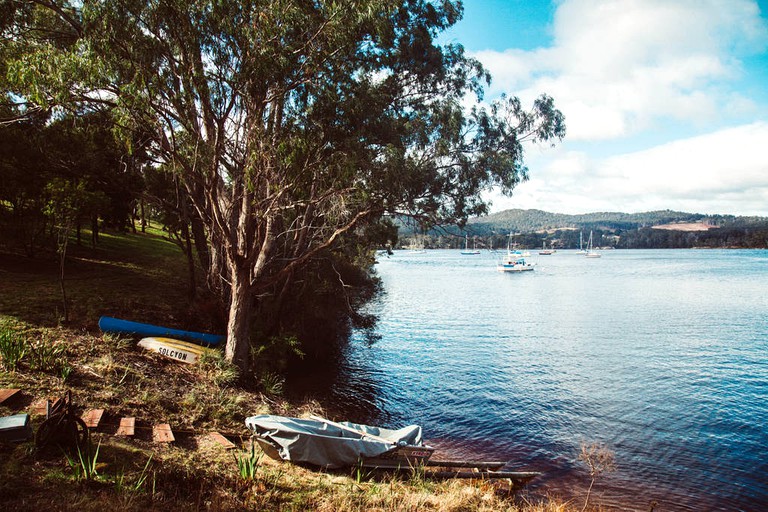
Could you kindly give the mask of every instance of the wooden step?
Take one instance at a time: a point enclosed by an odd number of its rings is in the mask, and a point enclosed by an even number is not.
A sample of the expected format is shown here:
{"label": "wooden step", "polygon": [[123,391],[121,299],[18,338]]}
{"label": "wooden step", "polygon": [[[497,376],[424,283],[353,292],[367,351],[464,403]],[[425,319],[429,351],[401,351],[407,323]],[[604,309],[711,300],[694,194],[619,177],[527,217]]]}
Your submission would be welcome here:
{"label": "wooden step", "polygon": [[5,389],[4,387],[4,389],[0,389],[0,405],[14,396],[18,393],[19,393],[20,389],[12,388]]}
{"label": "wooden step", "polygon": [[169,424],[165,423],[166,424],[158,424],[153,426],[153,441],[159,443],[171,443],[175,441],[174,435]]}
{"label": "wooden step", "polygon": [[218,432],[214,431],[208,434],[208,437],[215,442],[223,446],[227,450],[236,448],[236,445],[229,440]]}
{"label": "wooden step", "polygon": [[135,432],[135,417],[122,417],[120,421],[118,429],[115,434],[119,436],[134,436]]}
{"label": "wooden step", "polygon": [[81,418],[82,418],[88,428],[94,429],[98,428],[100,422],[104,413],[104,409],[92,409],[94,410],[89,410],[84,413]]}

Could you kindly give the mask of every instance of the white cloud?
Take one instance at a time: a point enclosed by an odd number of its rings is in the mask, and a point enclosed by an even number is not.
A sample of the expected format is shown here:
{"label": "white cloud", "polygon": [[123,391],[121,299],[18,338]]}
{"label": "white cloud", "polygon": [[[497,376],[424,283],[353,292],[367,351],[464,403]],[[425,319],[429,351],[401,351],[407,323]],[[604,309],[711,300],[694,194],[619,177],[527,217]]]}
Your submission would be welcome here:
{"label": "white cloud", "polygon": [[764,50],[768,41],[768,29],[760,17],[757,5],[748,0],[565,0],[558,7],[554,22],[554,41],[551,47],[528,52],[512,49],[502,52],[485,51],[474,54],[494,75],[491,95],[506,92],[528,100],[543,92],[550,93],[566,116],[569,140],[611,140],[652,128],[658,121],[671,119],[703,125],[725,116],[748,112],[752,104],[749,100],[723,86],[743,73],[739,57]]}
{"label": "white cloud", "polygon": [[[757,122],[725,129],[704,135],[675,141],[646,150],[594,160],[584,153],[562,149],[545,156],[543,163],[540,155],[533,155],[531,162],[531,181],[518,187],[513,198],[494,198],[494,210],[510,208],[535,208],[564,213],[582,213],[594,211],[617,211],[632,212],[667,209],[704,213],[734,213],[748,215],[768,215],[768,151],[768,122]],[[540,168],[533,169],[534,164],[543,164]]]}

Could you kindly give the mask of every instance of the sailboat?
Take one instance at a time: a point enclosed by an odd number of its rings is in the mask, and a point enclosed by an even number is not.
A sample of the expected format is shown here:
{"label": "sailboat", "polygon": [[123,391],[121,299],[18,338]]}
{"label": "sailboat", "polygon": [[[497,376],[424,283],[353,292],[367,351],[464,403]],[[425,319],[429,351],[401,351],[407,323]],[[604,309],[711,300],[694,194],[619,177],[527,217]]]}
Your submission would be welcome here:
{"label": "sailboat", "polygon": [[510,244],[512,236],[510,233],[507,250],[507,254],[497,266],[497,270],[501,272],[514,272],[533,271],[534,269],[532,265],[527,263],[518,251],[513,251]]}
{"label": "sailboat", "polygon": [[592,231],[590,231],[590,236],[588,241],[587,248],[585,256],[588,258],[600,258],[601,254],[593,250],[593,242]]}
{"label": "sailboat", "polygon": [[585,255],[588,253],[587,252],[583,247],[583,232],[580,231],[580,237],[579,250],[575,253],[581,255]]}
{"label": "sailboat", "polygon": [[468,246],[468,235],[465,235],[465,249],[461,251],[462,256],[463,255],[479,255],[480,251],[475,248],[474,237],[473,240],[473,249],[470,250]]}
{"label": "sailboat", "polygon": [[551,243],[550,245],[550,249],[546,249],[546,239],[543,243],[542,251],[541,249],[539,252],[540,255],[550,255],[555,253],[556,251],[553,247]]}

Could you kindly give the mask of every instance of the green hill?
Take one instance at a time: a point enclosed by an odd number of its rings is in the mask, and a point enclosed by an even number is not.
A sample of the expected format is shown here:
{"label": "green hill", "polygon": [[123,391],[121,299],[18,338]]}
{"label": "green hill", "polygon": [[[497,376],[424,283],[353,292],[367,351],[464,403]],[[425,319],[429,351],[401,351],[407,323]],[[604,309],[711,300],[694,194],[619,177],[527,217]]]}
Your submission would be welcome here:
{"label": "green hill", "polygon": [[721,215],[712,215],[665,210],[638,213],[598,212],[573,215],[554,213],[537,210],[510,209],[483,217],[469,219],[464,229],[453,226],[436,228],[425,234],[420,234],[406,223],[401,223],[399,244],[404,247],[413,246],[437,248],[455,248],[463,245],[465,236],[474,237],[473,243],[478,247],[499,247],[506,244],[506,238],[510,233],[516,235],[515,241],[522,247],[541,247],[543,243],[561,248],[578,248],[580,232],[594,232],[598,245],[619,248],[741,247],[757,248],[768,247],[768,217]]}

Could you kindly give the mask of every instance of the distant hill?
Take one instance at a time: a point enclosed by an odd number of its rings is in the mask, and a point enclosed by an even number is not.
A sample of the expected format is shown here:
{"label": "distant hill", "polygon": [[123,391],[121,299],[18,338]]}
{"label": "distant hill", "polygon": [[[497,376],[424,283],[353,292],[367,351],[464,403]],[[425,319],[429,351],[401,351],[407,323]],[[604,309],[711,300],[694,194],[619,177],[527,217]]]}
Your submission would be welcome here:
{"label": "distant hill", "polygon": [[483,217],[470,219],[466,230],[482,235],[502,232],[511,233],[552,232],[565,229],[596,230],[605,230],[609,231],[635,229],[665,225],[702,223],[713,226],[721,225],[735,217],[731,216],[712,216],[667,210],[631,214],[618,212],[601,212],[573,215],[553,213],[537,210],[510,209]]}
{"label": "distant hill", "polygon": [[483,217],[469,219],[463,230],[455,226],[444,226],[422,234],[405,224],[400,224],[400,247],[455,248],[463,245],[465,236],[471,237],[478,248],[505,247],[509,233],[516,235],[514,240],[520,247],[535,248],[545,244],[561,248],[579,248],[580,234],[593,231],[597,246],[624,248],[746,247],[759,248],[768,247],[768,217],[721,215],[709,215],[666,210],[639,213],[601,212],[572,215],[547,212],[540,210],[510,209]]}

